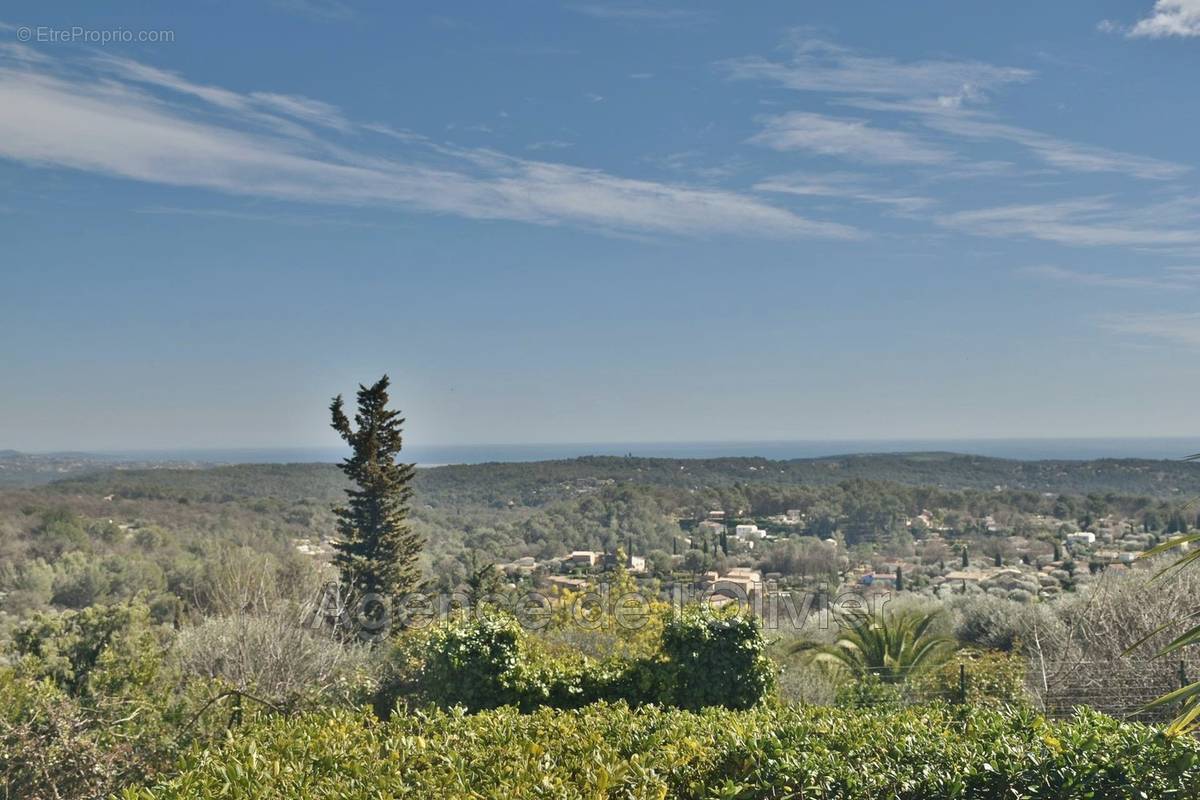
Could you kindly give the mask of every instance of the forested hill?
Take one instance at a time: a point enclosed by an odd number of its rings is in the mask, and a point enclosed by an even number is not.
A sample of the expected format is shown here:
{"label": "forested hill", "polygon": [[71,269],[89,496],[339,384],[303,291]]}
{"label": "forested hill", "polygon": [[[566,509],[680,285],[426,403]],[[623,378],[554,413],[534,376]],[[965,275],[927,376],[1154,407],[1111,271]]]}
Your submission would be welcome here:
{"label": "forested hill", "polygon": [[[779,461],[756,458],[682,459],[622,457],[590,457],[554,461],[443,466],[418,470],[416,491],[423,502],[537,506],[613,484],[631,484],[679,489],[717,488],[736,485],[761,486],[827,485],[857,479],[953,489],[1004,489],[1077,494],[1110,493],[1168,498],[1200,494],[1200,465],[1185,462],[1126,459],[1083,461],[1019,461],[946,453],[859,455]],[[116,495],[128,498],[216,501],[252,497],[272,497],[282,500],[340,500],[344,484],[335,464],[261,464],[214,467],[206,469],[105,470],[55,482],[51,490],[67,493]]]}
{"label": "forested hill", "polygon": [[735,485],[827,485],[857,479],[954,489],[1006,489],[1083,494],[1098,492],[1174,497],[1182,493],[1200,493],[1200,465],[1184,462],[1126,459],[1083,461],[1019,461],[958,454],[926,453],[857,455],[778,461],[759,458],[669,459],[625,457],[589,457],[560,461],[450,466],[423,471],[422,486],[436,492],[492,492],[492,498],[535,504],[587,483],[622,482],[678,488],[721,487]]}

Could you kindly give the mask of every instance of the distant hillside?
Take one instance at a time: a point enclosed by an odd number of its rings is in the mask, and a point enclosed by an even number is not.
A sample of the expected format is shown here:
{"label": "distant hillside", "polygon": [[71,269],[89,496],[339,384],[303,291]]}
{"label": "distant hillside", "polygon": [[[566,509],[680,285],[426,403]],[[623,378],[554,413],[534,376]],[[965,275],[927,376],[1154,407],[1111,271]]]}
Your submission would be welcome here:
{"label": "distant hillside", "polygon": [[[79,453],[29,454],[13,450],[0,450],[0,488],[38,486],[71,476],[112,468],[116,465],[113,459],[95,455]],[[142,464],[130,466],[147,466]]]}
{"label": "distant hillside", "polygon": [[67,494],[112,495],[128,499],[165,500],[184,500],[192,502],[226,502],[250,498],[270,497],[285,501],[312,500],[333,502],[344,498],[342,491],[346,484],[341,473],[335,464],[242,464],[199,468],[105,469],[56,481],[47,489]]}
{"label": "distant hillside", "polygon": [[25,488],[45,485],[59,480],[115,470],[141,471],[162,469],[166,468],[176,472],[199,469],[214,466],[211,462],[143,457],[130,457],[80,452],[63,452],[39,454],[31,454],[9,449],[0,451],[0,488]]}
{"label": "distant hillside", "polygon": [[[552,461],[445,466],[418,470],[416,490],[421,501],[437,505],[448,503],[538,506],[607,485],[624,484],[690,489],[761,485],[766,486],[826,485],[857,479],[952,489],[1004,489],[1075,494],[1114,493],[1168,498],[1200,494],[1200,463],[1113,458],[1093,461],[1018,461],[948,453],[862,455],[782,461],[755,458],[669,459],[604,456]],[[332,502],[341,499],[344,481],[334,464],[261,464],[192,469],[98,469],[54,482],[53,491],[141,498],[215,501],[268,496],[283,500],[309,499]]]}
{"label": "distant hillside", "polygon": [[952,489],[991,489],[996,487],[1041,492],[1081,494],[1110,492],[1165,497],[1200,493],[1200,465],[1185,462],[1130,459],[1109,459],[1090,461],[1019,461],[949,453],[915,453],[858,455],[779,461],[757,458],[731,458],[686,460],[625,457],[593,457],[546,462],[450,466],[422,471],[422,485],[435,491],[482,493],[477,499],[493,501],[509,500],[534,506],[562,496],[581,485],[615,482],[681,488],[717,487],[735,485],[829,485],[853,478]]}

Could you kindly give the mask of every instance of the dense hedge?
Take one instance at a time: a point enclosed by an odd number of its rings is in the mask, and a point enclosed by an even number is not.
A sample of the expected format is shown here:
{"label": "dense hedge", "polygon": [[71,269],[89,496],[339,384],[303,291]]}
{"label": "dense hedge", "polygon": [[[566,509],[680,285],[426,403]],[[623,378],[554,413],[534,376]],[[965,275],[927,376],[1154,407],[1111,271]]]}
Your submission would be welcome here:
{"label": "dense hedge", "polygon": [[288,719],[230,737],[223,747],[194,754],[177,777],[153,789],[126,791],[125,800],[200,800],[204,798],[308,798],[315,800],[386,798],[835,798],[853,799],[1022,798],[1194,798],[1200,796],[1200,746],[1194,740],[1168,739],[1151,729],[1086,712],[1070,722],[1050,723],[1030,713],[934,706],[893,712],[760,707],[745,712],[711,708],[703,712],[599,704],[571,711],[543,709],[528,715],[507,707],[470,715],[455,710],[396,715],[382,723],[371,715],[345,712]]}
{"label": "dense hedge", "polygon": [[401,638],[392,657],[394,675],[385,680],[375,705],[380,715],[386,717],[397,702],[434,704],[446,708],[460,706],[471,712],[512,705],[526,712],[540,707],[573,708],[600,701],[663,705],[694,709],[717,705],[744,710],[771,697],[775,684],[775,669],[764,653],[765,645],[757,620],[747,617],[717,614],[695,607],[673,617],[662,626],[659,647],[650,655],[634,658],[615,656],[599,661],[548,647],[510,616],[498,612],[444,621],[430,629]]}

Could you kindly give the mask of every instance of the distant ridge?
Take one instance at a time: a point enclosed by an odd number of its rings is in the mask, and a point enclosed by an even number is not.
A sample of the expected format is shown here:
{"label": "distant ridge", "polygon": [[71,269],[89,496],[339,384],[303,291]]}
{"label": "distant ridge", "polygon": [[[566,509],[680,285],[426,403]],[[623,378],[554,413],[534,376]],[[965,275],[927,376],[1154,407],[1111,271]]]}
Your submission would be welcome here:
{"label": "distant ridge", "polygon": [[[948,453],[1020,460],[1089,460],[1113,458],[1177,459],[1200,451],[1200,437],[1114,437],[1108,438],[1000,439],[787,440],[765,441],[655,442],[444,445],[409,445],[404,452],[407,460],[426,465],[497,463],[561,460],[587,456],[634,456],[652,458],[708,458],[759,457],[779,460],[864,455]],[[346,455],[341,447],[301,447],[293,448],[224,448],[51,453],[30,456],[163,464],[334,463]],[[16,451],[2,451],[11,459]]]}
{"label": "distant ridge", "polygon": [[[597,456],[530,462],[503,462],[452,465],[419,469],[417,477],[417,495],[428,501],[452,495],[487,504],[515,501],[526,505],[539,505],[576,494],[583,487],[630,484],[690,489],[698,487],[829,485],[856,480],[955,490],[993,491],[997,489],[1038,493],[1146,495],[1165,498],[1200,497],[1200,464],[1176,460],[1120,459],[1026,461],[942,452],[862,454],[804,459],[776,460],[754,457],[697,459]],[[58,475],[51,488],[60,492],[154,498],[207,497],[302,497],[331,502],[341,499],[345,485],[335,465],[324,463],[302,464],[248,464],[211,467],[132,469],[128,467],[94,469],[75,476]]]}

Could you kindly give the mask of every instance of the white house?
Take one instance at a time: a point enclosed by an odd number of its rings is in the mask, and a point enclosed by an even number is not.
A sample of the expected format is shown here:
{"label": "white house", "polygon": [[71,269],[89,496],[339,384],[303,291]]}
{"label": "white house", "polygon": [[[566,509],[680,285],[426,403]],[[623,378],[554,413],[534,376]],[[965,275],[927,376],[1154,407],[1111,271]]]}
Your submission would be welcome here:
{"label": "white house", "polygon": [[761,529],[755,524],[738,524],[735,529],[735,536],[739,539],[761,539],[766,537],[766,531]]}

